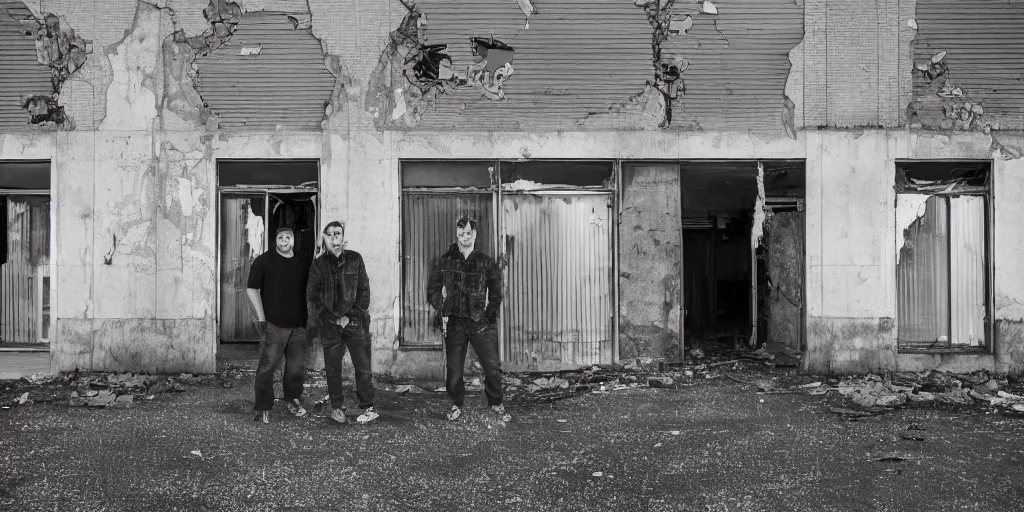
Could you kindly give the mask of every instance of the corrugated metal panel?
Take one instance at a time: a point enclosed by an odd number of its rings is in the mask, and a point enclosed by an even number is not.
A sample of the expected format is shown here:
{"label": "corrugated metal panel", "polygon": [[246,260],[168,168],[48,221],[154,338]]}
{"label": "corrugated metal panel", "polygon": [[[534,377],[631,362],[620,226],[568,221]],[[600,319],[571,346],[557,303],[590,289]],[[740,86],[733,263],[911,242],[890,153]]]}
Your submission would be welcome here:
{"label": "corrugated metal panel", "polygon": [[[276,129],[319,130],[335,84],[335,77],[326,69],[321,43],[312,34],[310,29],[296,29],[284,12],[255,12],[244,14],[234,34],[229,41],[211,54],[197,59],[200,85],[198,89],[205,102],[218,114],[221,128]],[[262,48],[258,55],[240,56],[242,48]]]}
{"label": "corrugated metal panel", "polygon": [[33,36],[25,34],[24,28],[11,14],[20,19],[32,15],[22,2],[0,0],[0,132],[7,131],[26,130],[30,125],[30,114],[21,106],[21,95],[31,95],[50,94],[52,90],[51,73],[48,67],[39,63]]}
{"label": "corrugated metal panel", "polygon": [[251,247],[247,224],[252,215],[266,219],[265,206],[266,202],[262,195],[232,195],[224,194],[221,199],[221,235],[220,248],[221,252],[220,339],[226,341],[254,341],[259,339],[256,316],[247,295],[247,284],[249,273],[254,256],[263,253],[265,242],[264,233],[252,239],[257,247]]}
{"label": "corrugated metal panel", "polygon": [[439,193],[406,191],[403,195],[402,209],[403,288],[402,345],[438,345],[442,343],[441,333],[432,328],[433,309],[427,301],[426,290],[433,261],[445,252],[455,240],[455,221],[464,212],[474,212],[479,223],[476,247],[494,257],[493,193]]}
{"label": "corrugated metal panel", "polygon": [[12,196],[7,198],[7,260],[3,263],[0,275],[0,341],[14,343],[37,343],[47,341],[49,334],[49,292],[50,204],[48,198],[33,197],[29,198]]}
{"label": "corrugated metal panel", "polygon": [[[948,67],[948,76],[952,85],[961,87],[968,96],[984,106],[983,121],[998,122],[1001,129],[1024,130],[1024,60],[1024,29],[1024,2],[998,2],[983,0],[918,0],[916,6],[917,36],[914,43],[914,62],[924,62],[940,51],[947,51],[945,61]],[[915,73],[914,92],[916,96],[926,96],[929,82]]]}
{"label": "corrugated metal panel", "polygon": [[694,23],[688,34],[673,35],[661,46],[663,55],[681,55],[689,64],[682,76],[686,90],[676,98],[673,109],[673,125],[692,125],[707,130],[742,130],[775,131],[783,129],[784,91],[790,68],[789,53],[803,38],[804,13],[802,3],[789,0],[715,0],[719,15],[712,16],[695,13],[700,2],[683,5],[679,1],[672,12],[691,13]]}
{"label": "corrugated metal panel", "polygon": [[537,11],[529,19],[529,29],[524,29],[525,18],[516,1],[508,0],[477,0],[469,2],[444,0],[421,0],[416,4],[427,17],[426,44],[447,44],[454,66],[462,74],[471,62],[470,37],[492,37],[514,47],[513,74],[505,84],[506,102],[482,98],[480,92],[471,88],[462,88],[453,94],[440,97],[435,106],[424,113],[419,128],[507,130],[568,128],[591,112],[607,112],[610,107],[627,101],[630,97],[643,91],[646,80],[653,78],[651,39],[652,29],[643,10],[626,0],[568,0],[536,4]]}
{"label": "corrugated metal panel", "polygon": [[[949,241],[948,208],[945,198],[934,196],[927,199],[924,215],[910,226],[900,253],[897,269],[897,325],[898,348],[949,348],[949,341],[939,342],[940,337],[949,337]],[[897,208],[903,196],[897,195]]]}
{"label": "corrugated metal panel", "polygon": [[950,342],[954,346],[983,346],[986,338],[986,278],[985,263],[986,259],[985,230],[986,209],[984,196],[961,196],[950,198],[950,252],[951,280],[950,293],[952,317]]}
{"label": "corrugated metal panel", "polygon": [[612,244],[610,194],[536,194],[505,195],[502,199],[502,217],[506,256],[508,260],[504,321],[505,347],[503,367],[510,371],[531,370],[544,371],[566,369],[611,362],[613,345],[612,316]]}

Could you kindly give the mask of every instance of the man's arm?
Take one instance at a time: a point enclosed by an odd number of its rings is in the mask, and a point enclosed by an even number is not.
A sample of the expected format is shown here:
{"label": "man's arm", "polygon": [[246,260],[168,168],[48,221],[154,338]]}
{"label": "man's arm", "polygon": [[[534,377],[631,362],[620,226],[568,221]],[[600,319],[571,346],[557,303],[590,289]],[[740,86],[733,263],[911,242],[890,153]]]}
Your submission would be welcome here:
{"label": "man's arm", "polygon": [[427,296],[428,302],[436,311],[441,312],[443,305],[444,297],[442,293],[443,284],[442,273],[440,268],[441,264],[441,258],[437,258],[432,264],[427,287]]}
{"label": "man's arm", "polygon": [[487,307],[485,313],[486,318],[493,324],[497,322],[498,313],[503,299],[502,286],[502,271],[493,259],[489,265],[487,280],[488,298]]}
{"label": "man's arm", "polygon": [[[319,258],[311,264],[306,290],[307,311],[310,324],[319,320],[326,308],[325,308],[321,294],[322,283],[324,278]],[[332,322],[336,320],[334,317],[325,319]],[[327,310],[329,317],[334,315],[329,309]]]}
{"label": "man's arm", "polygon": [[362,257],[360,256],[358,263],[359,272],[356,298],[353,306],[359,310],[364,312],[368,311],[370,303],[371,291],[368,277]]}
{"label": "man's arm", "polygon": [[262,302],[260,291],[263,285],[265,258],[260,255],[251,264],[247,281],[247,288],[246,290],[249,300],[253,307],[256,314],[257,321],[262,322],[266,321],[264,308]]}

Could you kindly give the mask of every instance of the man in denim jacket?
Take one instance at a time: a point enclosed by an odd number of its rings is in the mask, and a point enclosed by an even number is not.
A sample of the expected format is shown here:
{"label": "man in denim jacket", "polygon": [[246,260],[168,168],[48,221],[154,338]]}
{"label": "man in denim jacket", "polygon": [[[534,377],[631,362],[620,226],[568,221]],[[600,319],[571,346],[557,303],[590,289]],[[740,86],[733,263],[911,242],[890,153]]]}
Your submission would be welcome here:
{"label": "man in denim jacket", "polygon": [[475,250],[478,221],[464,216],[456,222],[456,241],[447,252],[436,260],[431,271],[427,292],[429,302],[437,312],[443,325],[447,368],[446,389],[453,404],[447,416],[452,422],[461,416],[465,397],[464,368],[468,345],[472,346],[485,373],[485,393],[488,404],[502,422],[511,419],[504,409],[496,324],[502,299],[502,273],[493,259],[486,254]]}
{"label": "man in denim jacket", "polygon": [[367,423],[379,417],[373,406],[374,396],[371,362],[371,343],[369,333],[370,286],[363,259],[359,253],[345,249],[345,224],[333,220],[324,229],[325,250],[311,265],[306,293],[308,315],[307,338],[320,337],[322,342],[328,391],[332,411],[331,418],[340,423],[348,422],[343,408],[342,375],[342,363],[347,347],[355,372],[356,390],[359,406],[363,411],[355,420],[360,423]]}

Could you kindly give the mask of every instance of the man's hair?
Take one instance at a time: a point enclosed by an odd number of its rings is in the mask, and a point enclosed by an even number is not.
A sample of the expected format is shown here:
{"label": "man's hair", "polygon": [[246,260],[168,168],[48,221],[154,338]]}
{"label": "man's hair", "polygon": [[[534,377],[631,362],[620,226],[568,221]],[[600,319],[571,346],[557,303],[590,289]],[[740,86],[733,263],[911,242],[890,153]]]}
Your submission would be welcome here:
{"label": "man's hair", "polygon": [[331,221],[324,227],[323,233],[325,234],[333,227],[337,227],[341,229],[344,236],[346,229],[345,224],[339,221]]}
{"label": "man's hair", "polygon": [[476,231],[478,223],[476,219],[472,217],[467,215],[462,215],[456,222],[456,227],[460,229],[464,228],[468,225],[472,230]]}
{"label": "man's hair", "polygon": [[281,234],[282,232],[286,232],[290,233],[294,238],[294,232],[291,227],[285,226],[281,226],[276,230],[275,234],[275,238]]}

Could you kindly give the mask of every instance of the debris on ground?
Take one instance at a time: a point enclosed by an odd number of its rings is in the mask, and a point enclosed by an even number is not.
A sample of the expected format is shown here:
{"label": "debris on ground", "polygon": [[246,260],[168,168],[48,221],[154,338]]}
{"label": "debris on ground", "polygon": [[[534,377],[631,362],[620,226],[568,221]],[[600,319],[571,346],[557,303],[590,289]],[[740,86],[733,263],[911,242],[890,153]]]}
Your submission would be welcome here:
{"label": "debris on ground", "polygon": [[416,394],[432,394],[432,392],[419,386],[406,384],[407,385],[400,385],[395,388],[394,391],[399,394],[405,394],[409,393]]}

